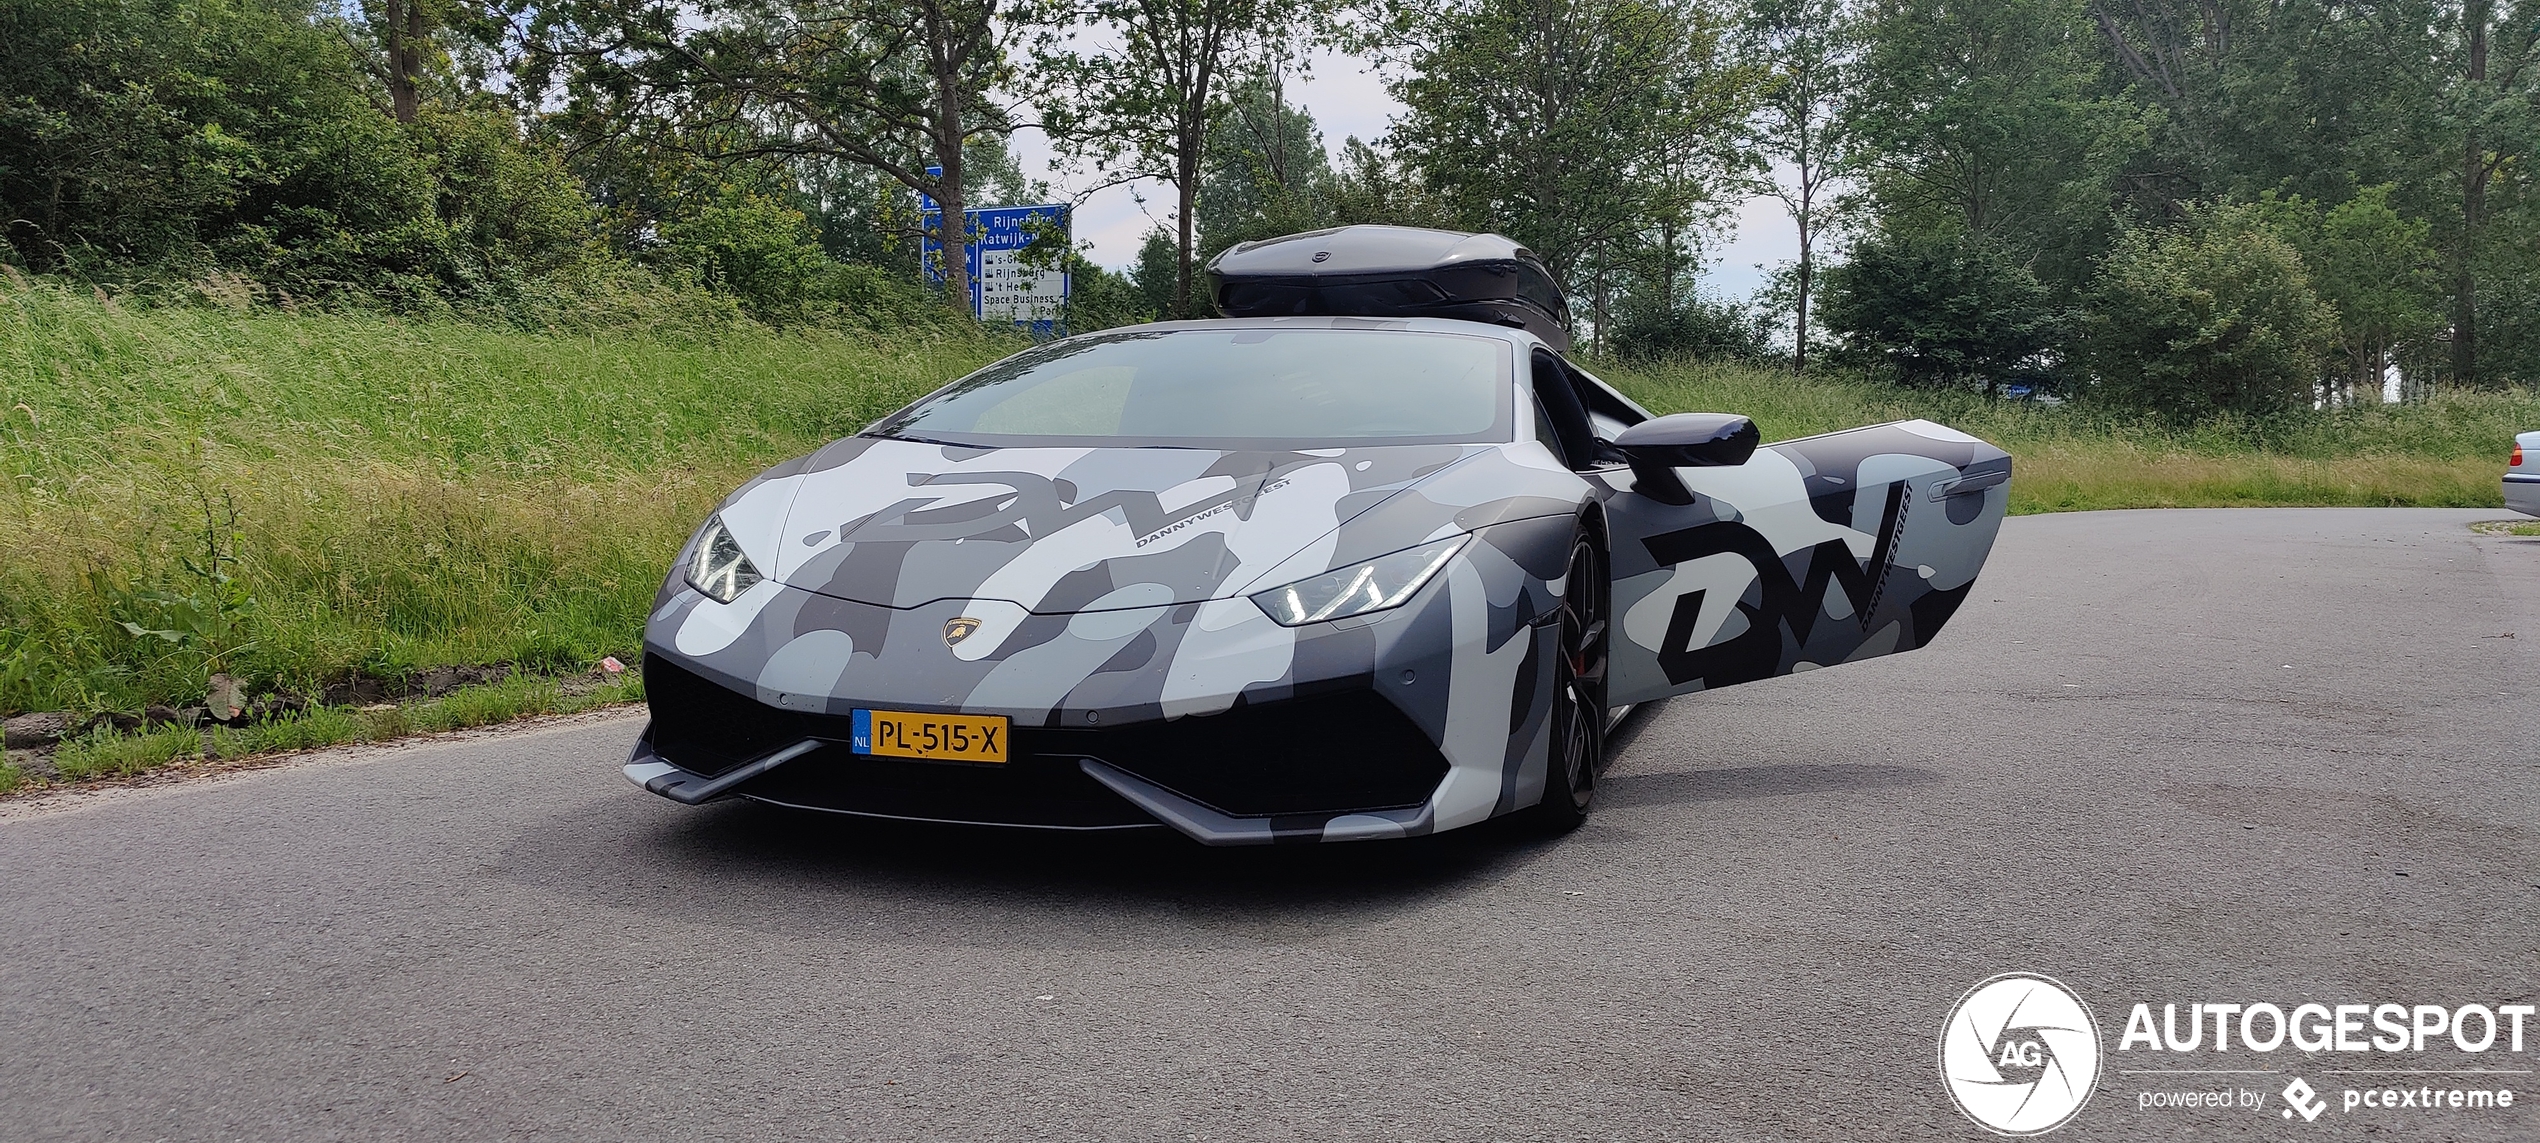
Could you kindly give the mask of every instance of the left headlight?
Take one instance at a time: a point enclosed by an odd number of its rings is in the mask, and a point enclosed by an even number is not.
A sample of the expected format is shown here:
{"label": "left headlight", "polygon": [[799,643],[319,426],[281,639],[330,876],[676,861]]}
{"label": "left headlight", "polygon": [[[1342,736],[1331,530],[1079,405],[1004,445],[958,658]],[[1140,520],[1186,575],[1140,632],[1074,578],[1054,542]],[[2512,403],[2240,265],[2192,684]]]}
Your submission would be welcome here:
{"label": "left headlight", "polygon": [[685,571],[685,580],[690,587],[719,602],[728,604],[763,578],[717,515],[709,519],[700,533]]}
{"label": "left headlight", "polygon": [[1249,597],[1278,624],[1290,626],[1367,614],[1400,606],[1421,589],[1470,539],[1469,533],[1411,548],[1254,594]]}

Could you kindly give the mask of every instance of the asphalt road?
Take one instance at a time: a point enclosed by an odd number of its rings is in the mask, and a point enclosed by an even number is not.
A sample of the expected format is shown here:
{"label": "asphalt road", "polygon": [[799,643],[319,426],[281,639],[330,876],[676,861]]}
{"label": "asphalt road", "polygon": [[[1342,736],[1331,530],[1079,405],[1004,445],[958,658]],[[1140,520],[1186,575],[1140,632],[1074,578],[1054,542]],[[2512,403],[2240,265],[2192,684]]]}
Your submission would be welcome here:
{"label": "asphalt road", "polygon": [[[2196,1057],[2113,1050],[2133,1002],[2532,1003],[2540,988],[2539,542],[2472,535],[2479,511],[2247,510],[2015,518],[1960,618],[1925,652],[1666,703],[1630,723],[1592,822],[1554,842],[1501,832],[1311,849],[1208,851],[1163,834],[1108,840],[861,825],[732,804],[689,810],[637,791],[617,775],[633,720],[450,742],[0,815],[0,1139],[1262,1139],[1989,1138],[1954,1110],[1937,1077],[1935,1041],[1953,1002],[1980,979],[2018,969],[2058,976],[2093,1006],[2109,1053],[2098,1095],[2057,1138],[2532,1138],[2540,1134],[2540,1021],[2524,1052]],[[2512,1111],[2332,1111],[2310,1124],[2278,1118],[2287,1070],[2326,1092],[2381,1082],[2329,1069],[2468,1067],[2522,1072],[2403,1081],[2516,1090]],[[2240,1086],[2267,1093],[2262,1110],[2143,1110],[2142,1092]],[[2142,1074],[2179,1066],[2275,1069],[2243,1076]]]}

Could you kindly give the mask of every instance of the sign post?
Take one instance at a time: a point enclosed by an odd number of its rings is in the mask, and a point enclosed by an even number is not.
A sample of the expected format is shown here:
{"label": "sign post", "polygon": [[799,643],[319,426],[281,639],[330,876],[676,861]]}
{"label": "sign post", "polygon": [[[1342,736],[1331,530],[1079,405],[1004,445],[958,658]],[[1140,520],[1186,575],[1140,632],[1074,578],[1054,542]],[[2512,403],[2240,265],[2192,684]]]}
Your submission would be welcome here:
{"label": "sign post", "polygon": [[[1026,250],[1037,242],[1054,242],[1064,252],[1072,247],[1071,212],[1066,203],[965,210],[964,253],[973,317],[982,323],[1009,323],[1027,330],[1035,339],[1065,336],[1064,311],[1070,294],[1071,277],[1062,266],[1039,268],[1026,262]],[[932,196],[921,196],[922,222],[928,232],[921,251],[928,280],[941,283],[943,248],[936,236],[941,212]],[[929,175],[940,175],[940,168],[929,167]]]}

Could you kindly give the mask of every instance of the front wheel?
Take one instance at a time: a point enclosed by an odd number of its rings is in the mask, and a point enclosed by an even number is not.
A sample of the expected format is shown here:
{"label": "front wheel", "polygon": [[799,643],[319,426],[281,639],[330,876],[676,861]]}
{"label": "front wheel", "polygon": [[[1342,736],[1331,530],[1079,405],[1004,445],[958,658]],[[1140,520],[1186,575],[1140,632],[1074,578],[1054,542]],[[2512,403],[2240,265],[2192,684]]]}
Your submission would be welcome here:
{"label": "front wheel", "polygon": [[1557,832],[1571,830],[1583,821],[1591,809],[1607,721],[1607,604],[1609,591],[1602,554],[1591,536],[1583,534],[1574,542],[1565,574],[1552,712],[1552,737],[1546,788],[1535,816],[1542,827]]}

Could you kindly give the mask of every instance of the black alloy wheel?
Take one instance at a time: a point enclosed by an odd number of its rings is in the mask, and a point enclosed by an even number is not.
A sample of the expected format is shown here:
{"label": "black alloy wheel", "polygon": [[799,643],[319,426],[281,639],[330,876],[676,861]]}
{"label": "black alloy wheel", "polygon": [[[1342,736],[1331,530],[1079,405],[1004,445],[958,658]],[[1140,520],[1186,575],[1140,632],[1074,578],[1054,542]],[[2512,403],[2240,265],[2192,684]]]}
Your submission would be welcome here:
{"label": "black alloy wheel", "polygon": [[1556,832],[1575,828],[1589,813],[1604,745],[1607,716],[1607,609],[1610,590],[1601,553],[1592,536],[1583,533],[1574,542],[1565,576],[1553,704],[1551,757],[1546,789],[1537,814],[1544,826]]}

